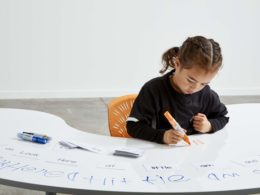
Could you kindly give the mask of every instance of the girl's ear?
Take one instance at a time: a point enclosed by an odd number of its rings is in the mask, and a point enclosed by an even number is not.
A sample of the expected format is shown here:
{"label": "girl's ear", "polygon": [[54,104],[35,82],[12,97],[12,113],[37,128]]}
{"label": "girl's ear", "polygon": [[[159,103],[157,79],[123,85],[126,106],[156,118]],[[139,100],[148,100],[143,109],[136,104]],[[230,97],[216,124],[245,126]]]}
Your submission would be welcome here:
{"label": "girl's ear", "polygon": [[175,68],[180,68],[181,66],[180,61],[178,57],[175,57]]}

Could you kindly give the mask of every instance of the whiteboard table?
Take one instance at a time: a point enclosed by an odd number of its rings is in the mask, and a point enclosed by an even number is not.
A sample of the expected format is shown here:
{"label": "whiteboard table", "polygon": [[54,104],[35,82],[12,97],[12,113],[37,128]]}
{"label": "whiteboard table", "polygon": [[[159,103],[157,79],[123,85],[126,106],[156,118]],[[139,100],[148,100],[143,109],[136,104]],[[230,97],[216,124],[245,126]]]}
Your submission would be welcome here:
{"label": "whiteboard table", "polygon": [[[230,121],[224,129],[216,133],[190,136],[191,147],[181,143],[175,146],[170,146],[134,139],[117,138],[82,132],[69,126],[59,117],[46,113],[31,110],[11,109],[0,109],[0,127],[1,131],[0,154],[0,183],[7,185],[43,191],[79,194],[147,194],[175,194],[179,193],[192,194],[220,194],[224,192],[236,194],[256,193],[260,191],[260,104],[238,104],[228,106]],[[43,145],[19,140],[16,136],[17,132],[28,131],[49,134],[52,138],[51,142]],[[70,140],[95,145],[104,151],[97,153],[79,149],[68,149],[57,143],[61,140]],[[113,149],[120,146],[134,147],[144,150],[144,155],[138,158],[127,158],[112,155]]]}

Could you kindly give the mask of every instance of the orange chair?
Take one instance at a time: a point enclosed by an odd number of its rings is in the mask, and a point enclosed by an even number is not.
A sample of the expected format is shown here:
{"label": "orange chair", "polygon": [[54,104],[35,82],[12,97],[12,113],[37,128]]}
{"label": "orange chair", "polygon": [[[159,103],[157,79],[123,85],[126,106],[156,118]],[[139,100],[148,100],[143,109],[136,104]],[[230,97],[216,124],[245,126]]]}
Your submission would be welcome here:
{"label": "orange chair", "polygon": [[128,135],[126,127],[126,120],[129,115],[133,105],[135,98],[136,100],[137,94],[130,94],[132,95],[127,95],[119,97],[118,97],[114,99],[108,103],[108,120],[110,135],[116,137],[130,137],[132,136]]}

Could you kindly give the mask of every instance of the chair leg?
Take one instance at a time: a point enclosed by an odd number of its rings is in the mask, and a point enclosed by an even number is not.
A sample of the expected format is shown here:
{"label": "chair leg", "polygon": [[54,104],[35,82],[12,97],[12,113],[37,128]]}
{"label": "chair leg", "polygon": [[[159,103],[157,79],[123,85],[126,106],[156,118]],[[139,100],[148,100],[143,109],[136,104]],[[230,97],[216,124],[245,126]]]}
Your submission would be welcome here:
{"label": "chair leg", "polygon": [[56,192],[46,192],[46,195],[56,195]]}

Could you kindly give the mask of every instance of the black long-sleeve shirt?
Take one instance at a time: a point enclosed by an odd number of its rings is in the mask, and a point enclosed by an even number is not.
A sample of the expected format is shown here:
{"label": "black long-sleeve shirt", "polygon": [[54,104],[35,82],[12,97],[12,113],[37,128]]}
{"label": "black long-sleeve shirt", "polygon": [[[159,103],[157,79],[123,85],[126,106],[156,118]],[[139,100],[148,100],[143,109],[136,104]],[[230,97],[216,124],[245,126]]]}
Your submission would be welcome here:
{"label": "black long-sleeve shirt", "polygon": [[220,102],[219,96],[207,85],[201,90],[195,93],[187,95],[188,94],[180,94],[171,86],[169,77],[174,72],[172,71],[162,76],[155,78],[145,83],[138,95],[134,103],[130,114],[127,120],[127,126],[128,134],[133,137],[161,143],[163,143],[163,136],[165,131],[171,129],[172,127],[164,116],[164,112],[169,111],[176,120],[180,124],[182,128],[186,129],[188,135],[195,134],[198,132],[193,128],[192,121],[193,116],[198,113],[202,113],[206,115],[212,127],[212,132],[222,129],[227,124],[229,119],[226,115],[228,113],[224,104]]}

